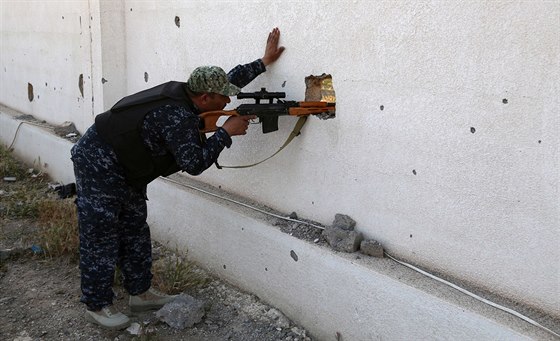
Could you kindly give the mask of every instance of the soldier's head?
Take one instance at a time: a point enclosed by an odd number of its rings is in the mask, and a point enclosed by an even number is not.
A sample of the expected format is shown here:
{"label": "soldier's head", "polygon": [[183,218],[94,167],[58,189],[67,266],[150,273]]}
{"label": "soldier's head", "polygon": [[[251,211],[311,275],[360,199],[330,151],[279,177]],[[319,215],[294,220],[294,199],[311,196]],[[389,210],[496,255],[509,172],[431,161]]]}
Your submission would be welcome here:
{"label": "soldier's head", "polygon": [[217,110],[222,110],[230,101],[229,96],[237,95],[240,91],[240,88],[230,83],[224,70],[217,66],[202,66],[196,68],[191,74],[187,82],[187,87],[191,98],[196,106],[203,112]]}

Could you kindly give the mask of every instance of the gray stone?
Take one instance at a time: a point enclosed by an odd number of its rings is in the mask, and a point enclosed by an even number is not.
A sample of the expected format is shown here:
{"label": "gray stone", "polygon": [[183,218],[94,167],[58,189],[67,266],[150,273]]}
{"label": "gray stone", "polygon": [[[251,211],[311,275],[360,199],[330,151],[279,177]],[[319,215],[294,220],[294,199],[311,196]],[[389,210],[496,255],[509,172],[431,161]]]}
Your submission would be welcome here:
{"label": "gray stone", "polygon": [[331,227],[327,227],[322,233],[325,238],[329,244],[334,250],[339,251],[351,253],[357,251],[360,245],[360,243],[363,239],[362,234],[356,231],[350,231],[338,228]]}
{"label": "gray stone", "polygon": [[68,122],[64,122],[61,126],[58,126],[54,128],[54,132],[58,135],[64,137],[68,135],[69,134],[79,134],[79,133],[74,124],[75,123],[70,122],[66,121]]}
{"label": "gray stone", "polygon": [[156,316],[162,321],[166,323],[173,328],[180,329],[190,328],[195,324],[201,321],[204,315],[205,315],[204,302],[198,300],[188,295],[182,294],[173,301],[168,303],[156,312]]}
{"label": "gray stone", "polygon": [[349,231],[353,231],[356,224],[356,223],[352,218],[347,215],[337,213],[336,215],[335,213],[335,218],[332,224],[332,227],[341,229]]}
{"label": "gray stone", "polygon": [[278,310],[273,308],[272,308],[267,312],[266,311],[265,316],[272,320],[277,327],[282,329],[287,328],[289,328],[290,324],[290,322],[285,315]]}
{"label": "gray stone", "polygon": [[384,254],[384,250],[382,246],[378,241],[373,240],[369,239],[371,240],[363,240],[360,245],[360,251],[364,254],[375,257],[382,258],[383,258]]}

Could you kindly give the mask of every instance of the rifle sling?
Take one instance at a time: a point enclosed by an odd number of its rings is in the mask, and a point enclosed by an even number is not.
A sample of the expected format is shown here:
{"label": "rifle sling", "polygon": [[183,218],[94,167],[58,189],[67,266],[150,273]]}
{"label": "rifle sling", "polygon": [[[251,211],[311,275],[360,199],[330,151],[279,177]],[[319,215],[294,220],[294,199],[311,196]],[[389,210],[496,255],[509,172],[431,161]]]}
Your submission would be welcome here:
{"label": "rifle sling", "polygon": [[308,116],[300,116],[293,129],[287,139],[281,147],[275,153],[261,161],[249,165],[235,166],[223,166],[219,165],[217,160],[215,164],[218,169],[227,168],[248,168],[262,163],[273,157],[286,147],[296,136],[298,136],[306,121]]}

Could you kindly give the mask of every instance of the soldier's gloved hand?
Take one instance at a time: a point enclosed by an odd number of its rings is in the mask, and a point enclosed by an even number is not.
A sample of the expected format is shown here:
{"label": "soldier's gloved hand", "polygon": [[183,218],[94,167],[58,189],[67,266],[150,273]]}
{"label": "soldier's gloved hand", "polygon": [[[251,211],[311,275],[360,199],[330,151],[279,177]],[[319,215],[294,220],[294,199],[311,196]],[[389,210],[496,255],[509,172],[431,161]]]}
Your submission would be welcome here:
{"label": "soldier's gloved hand", "polygon": [[241,135],[245,135],[249,124],[249,121],[257,117],[253,115],[248,116],[232,116],[227,119],[221,127],[231,136]]}

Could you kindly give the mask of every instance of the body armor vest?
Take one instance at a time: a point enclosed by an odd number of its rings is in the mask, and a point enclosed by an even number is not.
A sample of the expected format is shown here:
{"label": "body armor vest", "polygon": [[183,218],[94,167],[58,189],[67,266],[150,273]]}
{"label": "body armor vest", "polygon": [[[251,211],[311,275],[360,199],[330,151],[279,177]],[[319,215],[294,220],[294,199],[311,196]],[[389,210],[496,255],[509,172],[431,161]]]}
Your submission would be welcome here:
{"label": "body armor vest", "polygon": [[127,182],[133,186],[141,189],[150,182],[159,176],[167,176],[180,170],[173,156],[169,153],[162,156],[153,156],[144,144],[141,134],[142,123],[146,114],[159,107],[166,105],[174,105],[184,107],[188,110],[196,112],[192,103],[186,92],[186,83],[171,81],[123,98],[108,111],[96,116],[95,123],[98,133],[102,139],[113,147],[119,162],[124,169]]}

